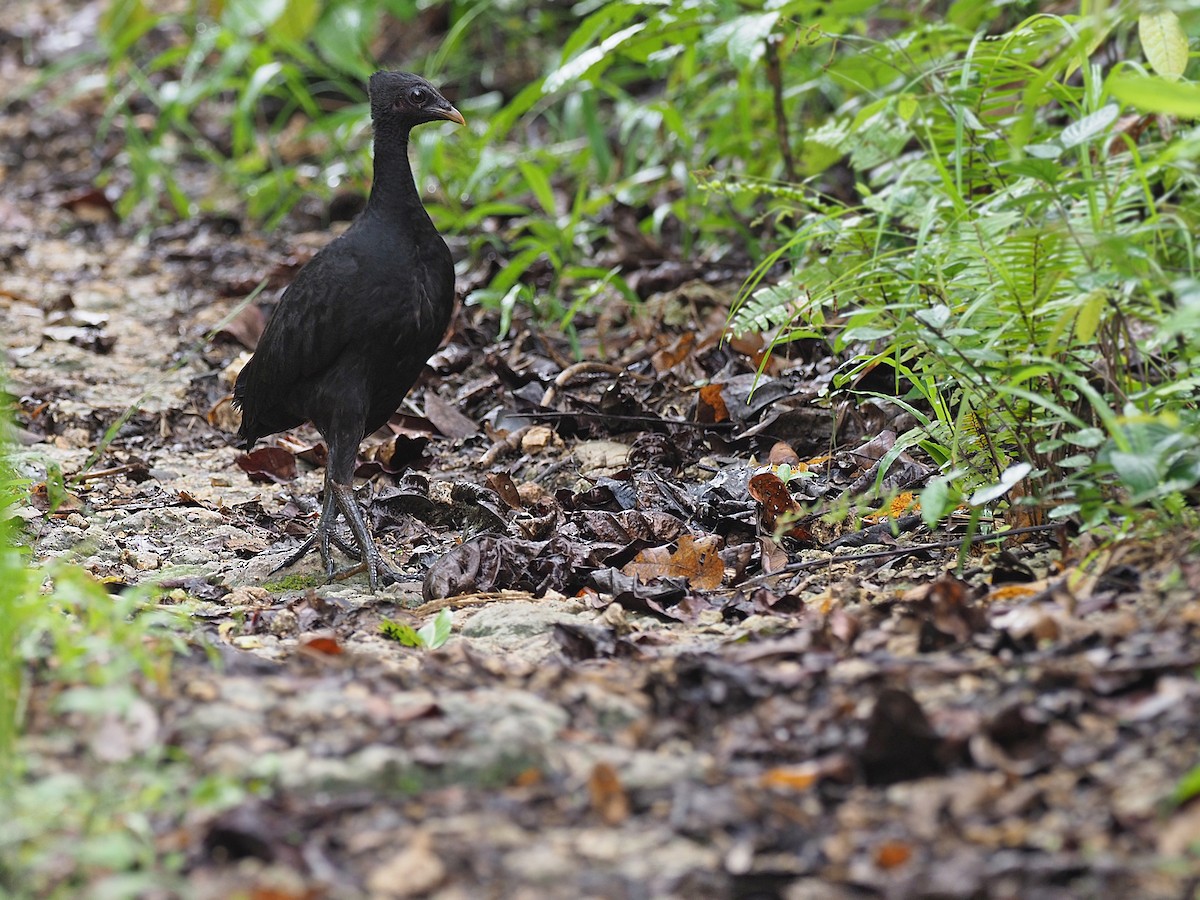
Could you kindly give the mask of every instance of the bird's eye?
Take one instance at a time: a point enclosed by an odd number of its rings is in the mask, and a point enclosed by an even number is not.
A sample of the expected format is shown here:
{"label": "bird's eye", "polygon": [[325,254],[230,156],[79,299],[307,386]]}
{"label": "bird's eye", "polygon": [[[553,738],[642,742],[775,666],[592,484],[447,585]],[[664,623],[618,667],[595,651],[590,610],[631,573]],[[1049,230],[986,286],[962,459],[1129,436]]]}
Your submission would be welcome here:
{"label": "bird's eye", "polygon": [[409,99],[412,104],[420,106],[424,104],[428,99],[428,92],[421,88],[413,88],[409,93]]}

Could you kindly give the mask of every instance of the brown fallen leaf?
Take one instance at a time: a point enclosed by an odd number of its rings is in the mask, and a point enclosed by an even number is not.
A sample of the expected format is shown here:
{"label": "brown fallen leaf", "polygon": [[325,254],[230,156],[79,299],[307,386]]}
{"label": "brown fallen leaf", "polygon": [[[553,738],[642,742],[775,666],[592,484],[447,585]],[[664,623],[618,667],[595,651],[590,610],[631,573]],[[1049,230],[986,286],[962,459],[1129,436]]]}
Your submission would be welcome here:
{"label": "brown fallen leaf", "polygon": [[248,350],[254,350],[266,324],[266,317],[261,308],[253,303],[243,309],[229,322],[216,333],[215,338],[236,342]]}
{"label": "brown fallen leaf", "polygon": [[673,368],[686,359],[695,344],[695,332],[689,331],[679,336],[669,347],[665,346],[655,352],[650,358],[656,372],[663,373]]}
{"label": "brown fallen leaf", "polygon": [[488,474],[486,479],[489,487],[493,489],[510,509],[521,509],[523,505],[520,494],[511,476],[505,472],[495,472]]}
{"label": "brown fallen leaf", "polygon": [[677,549],[673,552],[666,546],[647,548],[620,570],[623,574],[639,578],[645,582],[658,578],[685,578],[693,589],[710,590],[719,587],[724,577],[724,567],[718,552],[720,540],[716,535],[707,535],[698,540],[689,535],[682,535],[677,542]]}
{"label": "brown fallen leaf", "polygon": [[920,706],[910,694],[898,689],[886,688],[880,692],[867,723],[868,734],[859,755],[859,762],[868,785],[885,785],[925,777],[945,771],[941,750],[943,742]]}
{"label": "brown fallen leaf", "polygon": [[246,472],[252,482],[259,483],[273,482],[280,483],[294,480],[297,474],[295,455],[279,447],[262,447],[236,457],[235,463]]}
{"label": "brown fallen leaf", "polygon": [[779,441],[774,444],[769,452],[768,461],[772,467],[777,467],[785,464],[794,468],[800,464],[800,459],[797,453],[790,445],[783,441]]}
{"label": "brown fallen leaf", "polygon": [[73,194],[63,199],[59,207],[69,210],[78,218],[84,221],[98,224],[116,220],[117,216],[112,203],[104,192],[97,188],[89,188]]}
{"label": "brown fallen leaf", "polygon": [[463,414],[458,408],[431,391],[426,391],[424,405],[425,416],[444,437],[457,440],[472,436],[480,432],[476,422]]}
{"label": "brown fallen leaf", "polygon": [[748,484],[748,493],[761,505],[761,519],[763,531],[773,535],[786,524],[787,528],[783,531],[783,535],[802,541],[811,541],[813,537],[811,531],[804,525],[794,522],[789,524],[783,521],[785,516],[799,516],[801,509],[784,482],[774,472],[761,472],[751,478]]}

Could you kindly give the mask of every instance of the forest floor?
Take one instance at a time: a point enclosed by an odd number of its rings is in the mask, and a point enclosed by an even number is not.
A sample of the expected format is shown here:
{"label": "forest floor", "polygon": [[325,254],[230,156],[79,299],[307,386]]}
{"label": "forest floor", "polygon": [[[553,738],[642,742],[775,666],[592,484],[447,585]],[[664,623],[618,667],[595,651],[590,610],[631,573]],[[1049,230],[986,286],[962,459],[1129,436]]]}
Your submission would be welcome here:
{"label": "forest floor", "polygon": [[[188,612],[196,654],[178,660],[163,683],[140,685],[141,704],[97,720],[56,711],[51,688],[35,683],[29,707],[30,780],[68,771],[90,778],[164,746],[200,781],[214,776],[254,785],[235,801],[150,820],[150,841],[177,871],[162,896],[531,898],[1190,897],[1200,884],[1200,804],[1173,802],[1180,781],[1200,763],[1200,563],[1194,535],[1103,545],[1060,528],[961,548],[961,534],[930,532],[910,512],[890,521],[823,516],[840,507],[868,512],[860,498],[904,424],[889,409],[829,400],[834,362],[812,348],[775,361],[752,393],[761,342],[719,339],[742,271],[616,240],[611,250],[645,301],[636,311],[616,302],[578,320],[572,341],[521,318],[498,340],[495,315],[463,306],[440,353],[388,428],[364,442],[361,470],[372,526],[408,581],[370,593],[360,573],[327,584],[316,556],[271,573],[314,525],[322,474],[318,435],[303,429],[247,457],[235,446],[229,388],[280,288],[331,234],[319,204],[305,204],[271,235],[217,215],[140,231],[114,220],[110,197],[92,190],[100,96],[85,92],[47,111],[41,103],[9,102],[0,123],[0,292],[7,387],[17,414],[20,470],[39,483],[55,465],[70,478],[64,502],[51,510],[44,490],[21,512],[35,561],[73,560],[116,590],[159,583],[162,604]],[[384,635],[384,620],[419,627],[451,612],[452,635],[438,650],[408,647]],[[453,241],[463,290],[484,278],[488,267]],[[903,454],[893,477],[916,486],[931,468]],[[3,66],[17,84],[32,77],[8,45]],[[242,302],[265,279],[261,304]]]}

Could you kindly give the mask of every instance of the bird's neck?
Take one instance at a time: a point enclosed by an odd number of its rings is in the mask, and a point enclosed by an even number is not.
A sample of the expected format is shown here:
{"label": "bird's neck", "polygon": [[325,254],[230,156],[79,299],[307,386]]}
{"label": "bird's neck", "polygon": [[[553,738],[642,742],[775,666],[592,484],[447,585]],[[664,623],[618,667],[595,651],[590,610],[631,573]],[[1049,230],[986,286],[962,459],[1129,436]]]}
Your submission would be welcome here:
{"label": "bird's neck", "polygon": [[385,217],[400,215],[410,222],[414,213],[419,213],[418,219],[427,218],[416,186],[408,153],[408,131],[377,134],[374,144],[373,184],[368,202],[368,210]]}

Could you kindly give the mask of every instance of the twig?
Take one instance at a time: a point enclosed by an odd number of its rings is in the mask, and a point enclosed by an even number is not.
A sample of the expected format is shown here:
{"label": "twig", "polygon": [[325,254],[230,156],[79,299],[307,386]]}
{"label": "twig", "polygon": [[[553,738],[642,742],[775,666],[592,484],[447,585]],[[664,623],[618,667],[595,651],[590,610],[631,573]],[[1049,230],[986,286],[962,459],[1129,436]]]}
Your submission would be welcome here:
{"label": "twig", "polygon": [[[739,583],[738,587],[759,582],[780,575],[813,569],[845,562],[856,562],[899,557],[929,550],[948,549],[960,547],[965,540],[959,539],[911,545],[884,550],[858,554],[832,555],[827,559],[811,560],[789,564],[777,571],[756,576]],[[974,544],[988,541],[999,541],[1015,535],[1055,530],[1060,526],[1056,524],[1027,526],[986,534],[978,534],[965,539],[968,543]]]}
{"label": "twig", "polygon": [[797,181],[796,167],[791,148],[788,124],[784,104],[784,90],[781,66],[779,55],[779,38],[769,36],[765,40],[765,56],[768,80],[772,88],[776,129],[784,164],[785,174],[788,181],[793,183]]}

